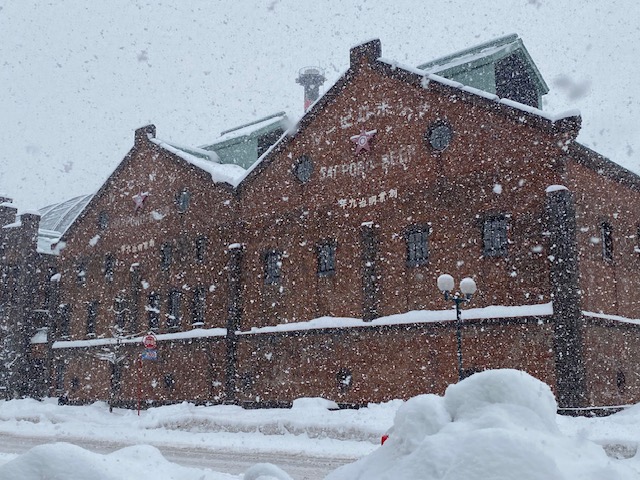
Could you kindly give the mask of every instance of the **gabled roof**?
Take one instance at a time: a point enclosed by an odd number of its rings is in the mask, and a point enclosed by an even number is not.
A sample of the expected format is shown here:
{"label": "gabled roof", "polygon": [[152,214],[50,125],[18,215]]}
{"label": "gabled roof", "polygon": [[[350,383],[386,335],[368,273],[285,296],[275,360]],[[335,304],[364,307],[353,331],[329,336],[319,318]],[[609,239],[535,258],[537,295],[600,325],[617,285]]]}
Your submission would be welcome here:
{"label": "gabled roof", "polygon": [[512,118],[517,122],[530,124],[546,130],[558,132],[568,132],[575,141],[581,122],[580,114],[576,109],[558,114],[550,114],[534,107],[506,99],[502,99],[495,95],[460,83],[422,69],[404,65],[381,57],[382,49],[379,38],[353,47],[350,51],[350,66],[337,82],[314,103],[296,125],[264,154],[249,170],[238,186],[238,190],[242,190],[247,181],[257,176],[297,135],[308,127],[318,114],[343,91],[344,86],[354,77],[364,63],[382,75],[410,84],[428,89],[437,88],[447,94],[454,93],[460,99],[481,103]]}
{"label": "gabled roof", "polygon": [[[522,41],[517,34],[511,34],[475,46],[428,62],[420,65],[417,68],[428,73],[433,73],[449,79],[457,80],[463,75],[468,79],[468,73],[489,64],[493,64],[513,54],[519,55],[524,61],[540,95],[548,93],[549,89],[545,81]],[[487,91],[491,91],[479,84],[471,86]],[[486,79],[479,79],[478,82],[486,82]]]}

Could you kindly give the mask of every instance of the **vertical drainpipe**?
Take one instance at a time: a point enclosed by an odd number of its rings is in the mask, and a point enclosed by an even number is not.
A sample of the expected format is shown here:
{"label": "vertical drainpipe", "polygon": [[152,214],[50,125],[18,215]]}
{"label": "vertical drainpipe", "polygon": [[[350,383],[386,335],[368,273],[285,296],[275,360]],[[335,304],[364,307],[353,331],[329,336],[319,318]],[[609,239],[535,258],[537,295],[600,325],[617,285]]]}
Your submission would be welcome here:
{"label": "vertical drainpipe", "polygon": [[582,338],[583,323],[579,282],[578,250],[576,236],[576,213],[572,194],[565,186],[557,186],[546,189],[546,226],[549,236],[550,279],[554,316],[554,345],[556,372],[556,394],[559,408],[577,408],[587,406],[587,398]]}

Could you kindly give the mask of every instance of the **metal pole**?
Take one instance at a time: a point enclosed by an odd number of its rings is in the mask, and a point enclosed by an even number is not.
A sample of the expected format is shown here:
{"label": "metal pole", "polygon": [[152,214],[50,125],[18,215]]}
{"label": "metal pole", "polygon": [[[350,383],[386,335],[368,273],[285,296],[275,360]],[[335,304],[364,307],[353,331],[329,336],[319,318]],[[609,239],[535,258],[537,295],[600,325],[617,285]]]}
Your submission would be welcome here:
{"label": "metal pole", "polygon": [[458,372],[459,381],[461,381],[463,377],[462,354],[462,343],[461,320],[461,313],[460,304],[462,301],[462,299],[456,297],[454,300],[456,308],[456,324],[457,346]]}

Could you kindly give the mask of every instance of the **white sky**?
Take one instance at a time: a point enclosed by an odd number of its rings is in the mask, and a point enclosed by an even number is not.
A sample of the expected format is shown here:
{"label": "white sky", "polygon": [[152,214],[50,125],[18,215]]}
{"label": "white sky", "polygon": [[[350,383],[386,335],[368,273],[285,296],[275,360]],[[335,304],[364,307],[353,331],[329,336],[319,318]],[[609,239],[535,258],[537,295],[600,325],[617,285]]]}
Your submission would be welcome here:
{"label": "white sky", "polygon": [[563,0],[422,1],[272,0],[239,2],[232,0],[131,1],[87,2],[83,0],[62,0],[48,3],[32,0],[0,0],[0,192],[14,197],[21,210],[37,208],[97,189],[133,145],[133,130],[145,124],[156,123],[159,138],[197,146],[214,140],[222,130],[283,109],[295,118],[302,114],[303,90],[294,81],[301,66],[318,65],[326,69],[325,91],[348,66],[350,46],[375,37],[382,39],[383,57],[414,65],[512,32],[520,35],[553,92],[546,96],[545,110],[555,112],[577,107],[583,114],[583,128],[579,140],[627,168],[640,173],[639,64],[636,58],[640,35],[640,10],[634,1]]}

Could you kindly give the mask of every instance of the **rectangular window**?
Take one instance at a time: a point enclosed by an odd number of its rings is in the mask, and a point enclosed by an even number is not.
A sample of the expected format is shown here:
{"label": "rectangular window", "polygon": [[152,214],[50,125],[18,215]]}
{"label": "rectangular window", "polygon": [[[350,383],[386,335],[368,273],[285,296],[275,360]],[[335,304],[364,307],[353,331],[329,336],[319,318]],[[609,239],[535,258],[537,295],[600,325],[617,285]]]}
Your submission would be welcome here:
{"label": "rectangular window", "polygon": [[335,274],[336,261],[335,260],[337,243],[334,241],[329,241],[317,246],[318,266],[317,272],[319,276],[327,276]]}
{"label": "rectangular window", "polygon": [[60,308],[60,313],[59,336],[65,338],[69,336],[69,331],[71,310],[69,304],[61,304],[59,308]]}
{"label": "rectangular window", "polygon": [[56,363],[55,389],[58,390],[58,391],[64,389],[65,366],[65,362],[61,360]]}
{"label": "rectangular window", "polygon": [[206,295],[204,287],[198,287],[193,291],[192,304],[192,325],[203,325],[205,316],[205,307]]}
{"label": "rectangular window", "polygon": [[207,242],[207,237],[198,237],[195,242],[195,258],[196,262],[200,264],[204,263],[205,259]]}
{"label": "rectangular window", "polygon": [[160,296],[157,292],[152,292],[148,298],[148,304],[146,308],[148,315],[148,324],[150,330],[155,331],[159,329],[160,307]]}
{"label": "rectangular window", "polygon": [[164,243],[161,248],[161,268],[165,271],[169,269],[172,261],[172,245],[169,243]]}
{"label": "rectangular window", "polygon": [[280,284],[281,280],[282,254],[281,252],[273,250],[266,253],[264,257],[264,278],[265,284],[272,285],[276,285]]}
{"label": "rectangular window", "polygon": [[84,286],[86,283],[86,263],[83,261],[81,261],[76,264],[76,281],[79,286]]}
{"label": "rectangular window", "polygon": [[483,255],[491,257],[502,257],[507,255],[507,247],[508,243],[507,236],[507,221],[505,216],[495,216],[485,219],[483,227]]}
{"label": "rectangular window", "polygon": [[168,302],[167,325],[168,329],[179,329],[181,322],[181,317],[180,313],[181,309],[181,292],[177,290],[170,291]]}
{"label": "rectangular window", "polygon": [[87,336],[95,336],[95,332],[96,322],[98,310],[98,301],[90,301],[87,306],[87,315],[86,332]]}
{"label": "rectangular window", "polygon": [[104,274],[106,282],[113,282],[114,276],[115,258],[110,254],[105,255],[104,268]]}
{"label": "rectangular window", "polygon": [[117,297],[114,301],[115,324],[121,332],[125,329],[126,321],[126,316],[127,310],[125,300]]}
{"label": "rectangular window", "polygon": [[606,222],[601,222],[601,233],[602,251],[602,255],[604,260],[609,262],[613,260],[613,245],[612,228],[610,223]]}
{"label": "rectangular window", "polygon": [[407,261],[407,265],[411,267],[416,267],[427,263],[429,254],[428,246],[429,226],[412,226],[406,231]]}

